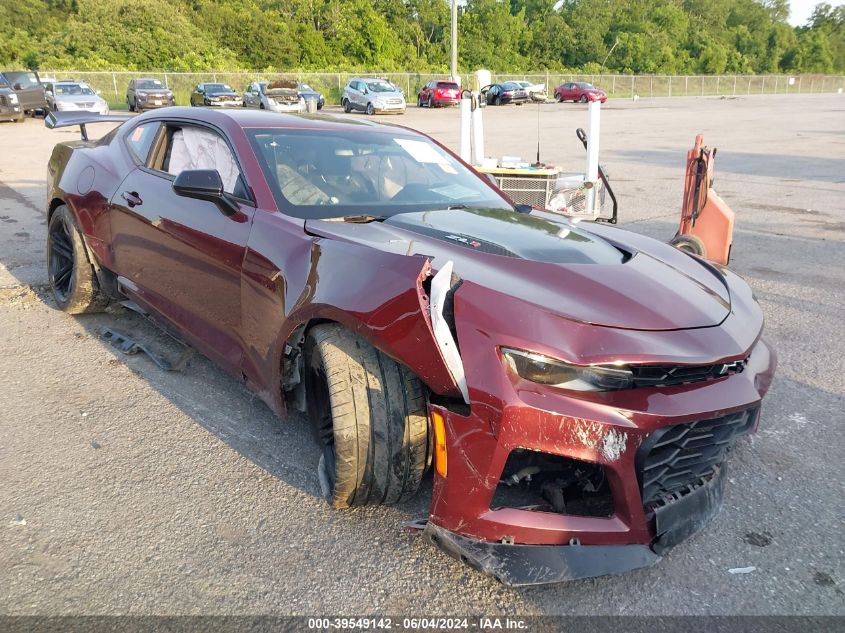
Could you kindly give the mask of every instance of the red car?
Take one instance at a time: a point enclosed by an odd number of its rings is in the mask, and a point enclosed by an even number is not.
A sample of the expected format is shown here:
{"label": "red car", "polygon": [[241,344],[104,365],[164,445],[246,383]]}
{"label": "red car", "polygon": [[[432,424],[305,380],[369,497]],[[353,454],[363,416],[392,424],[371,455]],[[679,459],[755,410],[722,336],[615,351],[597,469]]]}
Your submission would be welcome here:
{"label": "red car", "polygon": [[[738,438],[755,431],[775,367],[775,355],[762,336],[763,316],[749,286],[734,273],[657,241],[607,225],[571,223],[561,216],[514,206],[507,197],[438,142],[410,129],[327,116],[316,119],[248,110],[202,110],[173,107],[132,118],[98,141],[60,142],[49,160],[48,206],[48,276],[58,307],[70,313],[92,312],[127,299],[244,382],[281,416],[289,406],[307,410],[323,453],[315,472],[327,501],[337,508],[398,502],[414,494],[433,461],[433,501],[424,536],[450,554],[510,585],[537,584],[618,572],[652,564],[676,544],[701,528],[720,509],[728,455]],[[116,119],[83,113],[55,113],[46,122],[53,127]]]}
{"label": "red car", "polygon": [[599,101],[604,104],[607,99],[607,94],[602,90],[594,86],[588,82],[569,82],[561,85],[555,88],[554,95],[558,102],[571,101],[585,103],[589,101]]}
{"label": "red car", "polygon": [[418,94],[418,99],[417,104],[419,108],[425,106],[429,107],[453,105],[459,105],[461,98],[461,88],[457,83],[448,81],[432,80],[423,87]]}

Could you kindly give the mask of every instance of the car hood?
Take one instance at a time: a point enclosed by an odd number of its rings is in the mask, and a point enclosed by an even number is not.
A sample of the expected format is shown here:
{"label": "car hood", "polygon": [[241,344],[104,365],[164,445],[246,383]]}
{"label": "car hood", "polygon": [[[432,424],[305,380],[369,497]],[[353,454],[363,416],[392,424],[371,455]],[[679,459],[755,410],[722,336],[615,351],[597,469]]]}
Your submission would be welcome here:
{"label": "car hood", "polygon": [[240,98],[240,94],[232,91],[222,91],[218,92],[208,92],[206,96],[213,97],[233,97]]}
{"label": "car hood", "polygon": [[339,221],[309,220],[305,223],[309,233],[331,239],[339,239],[401,254],[430,256],[435,270],[452,259],[455,273],[465,280],[517,297],[541,309],[568,319],[596,325],[637,330],[671,330],[710,327],[720,324],[730,312],[730,296],[724,279],[717,270],[656,240],[637,239],[640,249],[625,245],[625,231],[617,230],[613,241],[565,220],[494,209],[455,209],[393,215],[384,221],[359,224]]}

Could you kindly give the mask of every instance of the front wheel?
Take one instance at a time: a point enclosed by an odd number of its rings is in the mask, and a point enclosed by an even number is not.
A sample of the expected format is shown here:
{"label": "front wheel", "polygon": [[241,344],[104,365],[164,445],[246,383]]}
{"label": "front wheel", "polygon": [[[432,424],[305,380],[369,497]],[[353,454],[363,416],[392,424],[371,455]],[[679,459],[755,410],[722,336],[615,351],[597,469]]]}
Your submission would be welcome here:
{"label": "front wheel", "polygon": [[396,503],[407,499],[415,493],[427,468],[429,453],[429,438],[426,399],[422,384],[411,372],[376,349],[366,341],[338,324],[326,324],[313,327],[305,338],[305,384],[309,416],[322,450],[318,472],[322,492],[327,502],[337,508],[356,506]]}
{"label": "front wheel", "polygon": [[374,107],[372,103],[368,103],[366,109],[366,114],[370,116],[374,115],[375,111]]}
{"label": "front wheel", "polygon": [[580,99],[578,100],[582,103],[587,103],[588,100],[586,95],[581,95]]}
{"label": "front wheel", "polygon": [[67,206],[63,205],[55,210],[49,221],[47,257],[49,282],[57,304],[61,310],[70,314],[78,314],[104,311],[109,302],[108,298],[101,290],[94,270],[89,260],[82,236],[73,214]]}

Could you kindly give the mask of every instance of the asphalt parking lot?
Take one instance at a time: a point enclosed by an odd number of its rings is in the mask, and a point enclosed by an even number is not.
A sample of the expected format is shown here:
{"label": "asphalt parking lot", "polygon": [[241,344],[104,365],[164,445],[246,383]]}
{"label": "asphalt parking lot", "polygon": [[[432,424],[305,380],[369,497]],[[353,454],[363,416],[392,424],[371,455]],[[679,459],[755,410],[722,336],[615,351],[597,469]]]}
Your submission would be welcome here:
{"label": "asphalt parking lot", "polygon": [[[46,289],[44,169],[54,142],[78,137],[75,130],[47,131],[40,120],[0,125],[0,573],[0,612],[8,614],[623,614],[845,614],[845,516],[842,511],[845,420],[845,95],[783,95],[731,99],[687,98],[609,102],[603,110],[602,157],[620,199],[620,222],[629,229],[668,241],[678,222],[685,154],[698,131],[718,150],[715,188],[738,214],[732,267],[750,282],[765,312],[767,335],[779,353],[780,366],[764,408],[760,433],[733,453],[724,510],[709,527],[678,547],[655,567],[618,576],[529,589],[509,589],[445,556],[402,527],[405,522],[427,515],[430,481],[412,502],[396,507],[333,511],[321,500],[315,470],[319,455],[303,417],[276,418],[261,402],[202,357],[194,358],[185,373],[165,373],[143,355],[123,356],[100,338],[103,327],[113,326],[166,351],[171,344],[146,323],[124,310],[73,318],[56,310]],[[586,107],[574,103],[486,108],[487,155],[519,155],[533,161],[540,129],[542,160],[581,170],[585,154],[573,131],[586,123]],[[418,128],[457,150],[458,111],[409,108],[407,114],[388,121]],[[729,569],[754,567],[743,575]]]}

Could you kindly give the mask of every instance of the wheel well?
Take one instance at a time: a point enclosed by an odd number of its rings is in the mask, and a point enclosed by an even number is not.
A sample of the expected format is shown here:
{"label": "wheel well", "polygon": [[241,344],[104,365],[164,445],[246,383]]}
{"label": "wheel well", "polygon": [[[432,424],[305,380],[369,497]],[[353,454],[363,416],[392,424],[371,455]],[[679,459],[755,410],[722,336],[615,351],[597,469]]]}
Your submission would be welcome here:
{"label": "wheel well", "polygon": [[53,214],[58,207],[64,204],[64,201],[58,198],[54,198],[50,203],[48,207],[48,212],[47,219],[48,224]]}

